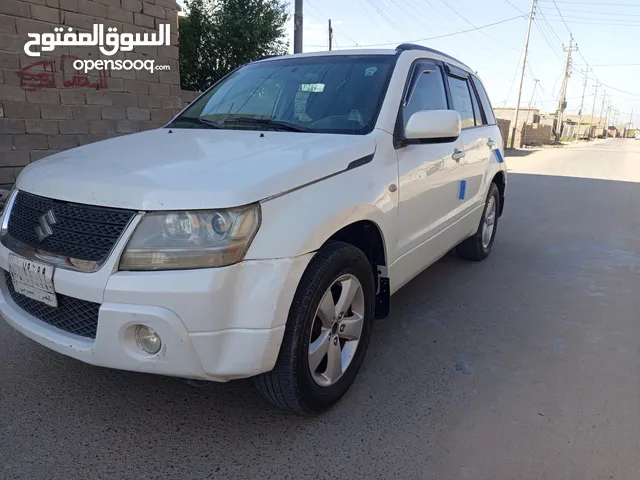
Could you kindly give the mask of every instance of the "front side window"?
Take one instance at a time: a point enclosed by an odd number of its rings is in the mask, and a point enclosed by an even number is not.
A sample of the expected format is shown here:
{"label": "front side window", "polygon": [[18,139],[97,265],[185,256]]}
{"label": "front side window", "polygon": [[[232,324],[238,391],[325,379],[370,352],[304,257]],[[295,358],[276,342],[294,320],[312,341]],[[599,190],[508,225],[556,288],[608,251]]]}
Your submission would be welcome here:
{"label": "front side window", "polygon": [[184,127],[207,128],[195,120],[202,120],[219,128],[262,128],[270,122],[275,129],[283,127],[321,133],[366,134],[372,130],[377,119],[397,56],[385,55],[337,56],[286,58],[246,65],[224,79],[191,104],[185,112],[174,120],[172,127]]}
{"label": "front side window", "polygon": [[415,86],[410,86],[410,96],[407,104],[403,110],[403,120],[405,129],[411,114],[424,110],[445,110],[448,108],[445,88],[442,73],[440,67],[433,65],[426,67],[419,66],[417,72],[419,76],[415,81]]}
{"label": "front side window", "polygon": [[449,76],[449,82],[453,107],[460,115],[462,123],[461,124],[462,128],[469,128],[475,126],[475,120],[472,101],[471,94],[467,80],[465,79]]}

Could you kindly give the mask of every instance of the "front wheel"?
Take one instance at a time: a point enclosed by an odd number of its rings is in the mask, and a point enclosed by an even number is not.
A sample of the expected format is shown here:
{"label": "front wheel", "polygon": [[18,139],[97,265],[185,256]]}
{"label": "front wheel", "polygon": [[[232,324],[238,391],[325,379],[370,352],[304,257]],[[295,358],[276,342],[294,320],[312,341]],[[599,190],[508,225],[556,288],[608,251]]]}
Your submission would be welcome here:
{"label": "front wheel", "polygon": [[277,363],[273,370],[254,378],[254,384],[263,397],[278,407],[302,415],[317,414],[330,408],[344,395],[354,380],[362,362],[369,342],[374,311],[375,290],[373,272],[369,261],[362,251],[349,244],[334,242],[321,249],[311,261],[300,282],[292,303]]}
{"label": "front wheel", "polygon": [[497,229],[500,206],[500,197],[498,188],[495,183],[491,183],[488,194],[486,198],[485,206],[481,220],[476,233],[461,243],[456,248],[456,253],[461,257],[470,260],[477,261],[481,261],[488,257],[492,249]]}

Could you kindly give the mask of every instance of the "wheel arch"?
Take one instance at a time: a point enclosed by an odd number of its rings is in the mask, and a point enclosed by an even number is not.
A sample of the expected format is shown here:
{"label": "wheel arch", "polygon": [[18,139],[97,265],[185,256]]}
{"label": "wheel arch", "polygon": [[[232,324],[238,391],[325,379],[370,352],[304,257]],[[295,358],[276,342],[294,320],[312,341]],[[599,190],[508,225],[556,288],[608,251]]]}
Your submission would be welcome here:
{"label": "wheel arch", "polygon": [[499,192],[499,201],[500,199],[499,208],[499,217],[502,216],[505,201],[506,183],[506,177],[505,173],[501,170],[496,173],[492,179],[492,183],[495,183],[498,188]]}
{"label": "wheel arch", "polygon": [[387,255],[385,239],[382,231],[379,225],[370,220],[359,220],[343,227],[328,238],[320,249],[326,245],[334,241],[338,241],[352,245],[362,251],[370,262],[374,278],[376,293],[375,318],[384,318],[389,315],[390,303],[390,284],[387,271]]}
{"label": "wheel arch", "polygon": [[386,246],[383,234],[378,224],[370,220],[359,220],[343,227],[332,235],[324,242],[323,246],[332,241],[339,241],[353,245],[363,251],[371,263],[380,266],[387,266],[387,259]]}

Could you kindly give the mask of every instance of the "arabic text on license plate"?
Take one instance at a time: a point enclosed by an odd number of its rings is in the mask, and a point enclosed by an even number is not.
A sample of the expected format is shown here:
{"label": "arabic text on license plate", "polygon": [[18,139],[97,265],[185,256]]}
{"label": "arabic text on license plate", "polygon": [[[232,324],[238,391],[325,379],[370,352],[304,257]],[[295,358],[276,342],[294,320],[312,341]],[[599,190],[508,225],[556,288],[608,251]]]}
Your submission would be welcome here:
{"label": "arabic text on license plate", "polygon": [[15,291],[20,294],[54,307],[58,305],[53,283],[53,279],[54,267],[46,264],[29,260],[14,254],[10,254],[9,260],[11,277]]}

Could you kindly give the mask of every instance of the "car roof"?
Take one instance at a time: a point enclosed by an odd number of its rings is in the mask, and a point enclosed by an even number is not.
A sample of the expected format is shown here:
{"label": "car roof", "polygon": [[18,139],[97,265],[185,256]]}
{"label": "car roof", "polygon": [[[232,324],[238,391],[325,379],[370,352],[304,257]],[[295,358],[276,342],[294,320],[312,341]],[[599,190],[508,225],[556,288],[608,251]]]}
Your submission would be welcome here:
{"label": "car roof", "polygon": [[279,59],[304,58],[329,56],[380,55],[398,55],[407,52],[414,52],[416,57],[423,56],[450,63],[466,70],[470,73],[475,73],[472,69],[462,62],[451,56],[443,52],[420,45],[407,43],[399,45],[394,49],[352,49],[342,50],[322,51],[302,53],[281,56],[275,55],[264,57],[255,62],[270,61]]}

